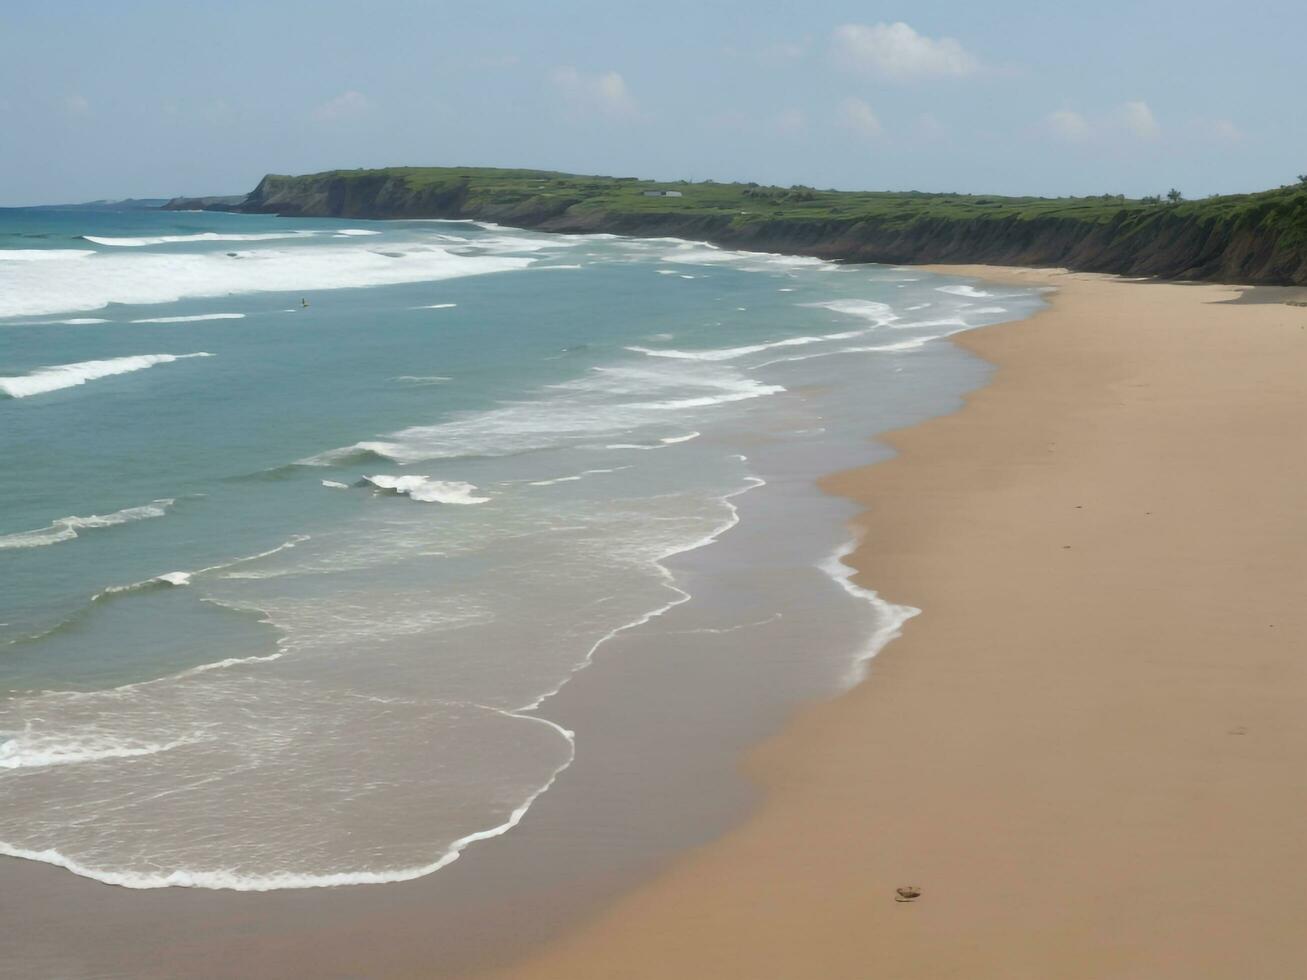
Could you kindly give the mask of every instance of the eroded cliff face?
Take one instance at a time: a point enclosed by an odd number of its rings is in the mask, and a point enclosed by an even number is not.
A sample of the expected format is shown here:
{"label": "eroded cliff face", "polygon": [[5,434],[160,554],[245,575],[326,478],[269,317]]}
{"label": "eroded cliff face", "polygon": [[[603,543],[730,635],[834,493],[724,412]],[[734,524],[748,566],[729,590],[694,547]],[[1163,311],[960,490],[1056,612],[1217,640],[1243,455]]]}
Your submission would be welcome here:
{"label": "eroded cliff face", "polygon": [[467,192],[467,184],[413,188],[402,178],[379,173],[346,179],[327,175],[316,175],[307,177],[265,176],[236,211],[324,217],[394,218],[415,217],[447,217],[459,211]]}
{"label": "eroded cliff face", "polygon": [[380,171],[295,177],[269,175],[239,204],[216,209],[301,216],[374,218],[469,218],[546,231],[681,237],[741,249],[792,253],[846,261],[890,263],[972,263],[1058,267],[1135,276],[1272,284],[1307,284],[1307,248],[1272,220],[1222,220],[1219,216],[1176,213],[1164,207],[1147,213],[1126,210],[1107,221],[1013,215],[977,218],[919,217],[911,220],[766,218],[743,220],[727,211],[701,209],[672,203],[664,210],[627,210],[605,207],[576,193],[496,197],[457,177],[416,186],[396,173]]}

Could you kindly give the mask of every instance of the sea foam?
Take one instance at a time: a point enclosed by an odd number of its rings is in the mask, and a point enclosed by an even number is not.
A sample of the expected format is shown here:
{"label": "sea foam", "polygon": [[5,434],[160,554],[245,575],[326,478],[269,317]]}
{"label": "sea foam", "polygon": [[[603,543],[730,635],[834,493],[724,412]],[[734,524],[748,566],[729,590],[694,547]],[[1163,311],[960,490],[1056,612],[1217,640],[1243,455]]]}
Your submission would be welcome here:
{"label": "sea foam", "polygon": [[948,294],[974,298],[989,298],[994,296],[994,294],[969,285],[962,284],[960,285],[948,285],[936,287],[936,291]]}
{"label": "sea foam", "polygon": [[0,261],[19,262],[54,262],[81,259],[87,258],[96,254],[95,250],[75,249],[0,249]]}
{"label": "sea foam", "polygon": [[172,498],[162,498],[145,505],[127,508],[104,515],[72,516],[55,519],[47,527],[0,536],[0,549],[10,549],[41,547],[78,538],[80,531],[110,527],[141,520],[165,516],[168,510],[176,501]]}
{"label": "sea foam", "polygon": [[187,235],[156,236],[150,237],[111,237],[84,235],[82,239],[99,245],[115,247],[141,247],[166,244],[201,242],[280,240],[309,237],[319,233],[312,230],[296,230],[280,232],[239,234],[231,233],[205,232]]}
{"label": "sea foam", "polygon": [[476,486],[467,482],[438,480],[419,475],[392,476],[388,475],[364,476],[364,481],[378,489],[407,496],[414,501],[467,505],[487,502],[492,498],[475,496]]}
{"label": "sea foam", "polygon": [[861,649],[856,654],[844,681],[846,687],[852,687],[865,679],[868,664],[887,643],[901,635],[902,627],[906,621],[920,614],[921,610],[910,606],[894,604],[884,599],[876,591],[863,587],[852,580],[856,570],[844,560],[856,550],[858,543],[856,539],[845,544],[819,563],[819,568],[851,596],[871,605],[876,612],[877,624]]}
{"label": "sea foam", "polygon": [[205,314],[159,317],[134,319],[129,322],[137,324],[194,322],[214,320],[237,319],[245,319],[246,313],[211,313]]}
{"label": "sea foam", "polygon": [[598,441],[604,437],[629,436],[646,427],[668,428],[668,412],[690,413],[785,392],[783,385],[765,383],[724,366],[650,360],[625,365],[597,366],[579,378],[545,387],[536,397],[508,403],[488,411],[463,413],[441,423],[406,428],[377,439],[363,441],[298,460],[300,465],[324,466],[381,459],[408,465],[426,460],[476,456],[504,456],[533,450]]}
{"label": "sea foam", "polygon": [[181,253],[153,252],[127,254],[120,251],[88,254],[76,261],[31,261],[0,264],[0,317],[30,316],[99,309],[110,303],[149,304],[173,302],[186,298],[223,296],[243,293],[326,290],[431,281],[522,269],[532,263],[531,257],[495,254],[463,255],[424,243],[401,243],[384,253],[342,241],[339,245],[266,248],[230,256],[218,251]]}
{"label": "sea foam", "polygon": [[170,363],[181,359],[214,356],[206,351],[186,354],[147,354],[42,367],[23,376],[0,377],[0,391],[11,398],[23,398],[76,386],[105,377],[142,370],[159,364]]}

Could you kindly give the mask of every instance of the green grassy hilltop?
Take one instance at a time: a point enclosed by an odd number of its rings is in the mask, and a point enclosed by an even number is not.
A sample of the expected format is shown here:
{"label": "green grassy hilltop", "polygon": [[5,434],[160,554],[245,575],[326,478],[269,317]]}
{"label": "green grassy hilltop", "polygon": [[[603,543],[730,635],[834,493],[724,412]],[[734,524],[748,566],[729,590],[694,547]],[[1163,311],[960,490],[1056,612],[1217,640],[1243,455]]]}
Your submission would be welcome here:
{"label": "green grassy hilltop", "polygon": [[[794,252],[855,261],[909,262],[978,262],[1025,265],[1057,265],[1094,271],[1240,282],[1307,283],[1307,185],[1186,202],[1118,197],[1049,198],[910,192],[854,192],[710,182],[665,182],[528,170],[434,167],[336,171],[303,176],[268,175],[234,210],[317,216],[388,218],[415,217],[475,218],[553,231],[688,236],[735,247]],[[678,196],[650,196],[648,192],[671,192]]]}

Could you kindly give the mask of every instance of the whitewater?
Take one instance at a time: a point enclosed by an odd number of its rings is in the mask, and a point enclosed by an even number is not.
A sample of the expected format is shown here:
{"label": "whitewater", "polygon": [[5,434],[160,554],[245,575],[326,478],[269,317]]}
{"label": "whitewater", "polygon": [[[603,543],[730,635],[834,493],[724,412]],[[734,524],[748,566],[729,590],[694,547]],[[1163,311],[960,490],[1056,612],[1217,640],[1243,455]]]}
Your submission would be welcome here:
{"label": "whitewater", "polygon": [[729,664],[737,676],[713,711],[741,719],[846,688],[916,612],[850,579],[849,503],[821,494],[814,477],[879,457],[868,435],[952,408],[986,369],[945,342],[950,333],[1031,313],[1042,301],[1031,291],[992,292],[962,281],[665,239],[551,235],[472,222],[320,220],[198,213],[7,210],[0,221],[0,575],[0,852],[122,887],[263,890],[392,882],[433,874],[529,821],[541,794],[565,794],[576,753],[613,735],[555,715],[558,694],[631,646]]}

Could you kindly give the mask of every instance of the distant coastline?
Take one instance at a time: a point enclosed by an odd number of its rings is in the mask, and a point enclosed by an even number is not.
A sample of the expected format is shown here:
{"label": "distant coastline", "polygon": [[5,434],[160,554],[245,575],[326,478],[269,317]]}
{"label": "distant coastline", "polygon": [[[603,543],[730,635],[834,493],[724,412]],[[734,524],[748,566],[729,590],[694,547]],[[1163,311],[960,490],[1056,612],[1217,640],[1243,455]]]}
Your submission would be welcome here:
{"label": "distant coastline", "polygon": [[1110,195],[1087,198],[1026,198],[948,194],[831,191],[708,182],[663,183],[627,178],[581,176],[545,171],[480,168],[385,168],[294,176],[268,175],[245,197],[175,198],[163,206],[175,210],[216,210],[291,216],[389,219],[440,218],[474,219],[559,233],[611,233],[644,237],[681,237],[747,250],[790,253],[836,260],[897,264],[956,263],[1049,267],[1132,276],[1248,284],[1307,285],[1307,183],[1263,192],[1172,203]]}

